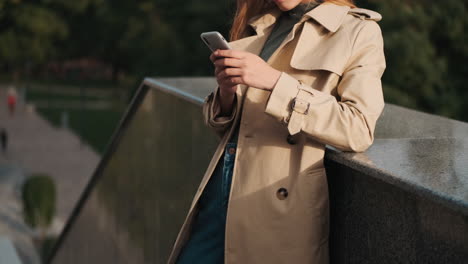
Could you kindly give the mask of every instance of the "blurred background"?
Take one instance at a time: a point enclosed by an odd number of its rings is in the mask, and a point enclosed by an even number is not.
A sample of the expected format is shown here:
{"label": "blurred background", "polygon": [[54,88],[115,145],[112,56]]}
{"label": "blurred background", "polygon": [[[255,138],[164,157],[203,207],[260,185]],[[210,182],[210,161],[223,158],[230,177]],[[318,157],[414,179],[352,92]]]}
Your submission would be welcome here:
{"label": "blurred background", "polygon": [[[20,258],[28,263],[35,263],[49,250],[50,244],[60,232],[82,190],[91,175],[126,107],[144,77],[213,76],[213,67],[208,58],[210,53],[199,38],[200,32],[217,30],[227,37],[235,9],[235,1],[203,0],[182,1],[178,0],[0,0],[0,137],[2,148],[0,165],[0,253],[14,245]],[[391,103],[468,122],[468,91],[466,87],[468,72],[468,46],[465,32],[468,25],[467,2],[456,0],[434,1],[412,0],[356,0],[358,7],[371,9],[381,13],[384,19],[379,23],[383,31],[387,66],[383,79],[385,100]],[[37,254],[31,253],[34,248],[40,249]]]}

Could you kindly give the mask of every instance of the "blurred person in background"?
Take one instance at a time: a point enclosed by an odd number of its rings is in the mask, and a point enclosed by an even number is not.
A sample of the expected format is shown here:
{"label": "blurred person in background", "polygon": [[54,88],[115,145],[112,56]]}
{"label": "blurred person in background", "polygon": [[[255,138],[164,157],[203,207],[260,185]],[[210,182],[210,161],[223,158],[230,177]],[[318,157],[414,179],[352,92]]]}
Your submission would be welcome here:
{"label": "blurred person in background", "polygon": [[3,127],[0,132],[0,142],[2,150],[2,153],[5,154],[7,150],[8,139],[8,135],[6,130]]}
{"label": "blurred person in background", "polygon": [[15,112],[17,101],[17,93],[15,87],[11,86],[10,86],[8,90],[7,101],[8,106],[9,110],[10,116],[13,116]]}
{"label": "blurred person in background", "polygon": [[253,264],[264,263],[329,264],[329,203],[327,178],[323,162],[326,144],[344,151],[363,152],[373,143],[375,125],[384,107],[381,78],[386,66],[384,54],[382,33],[377,23],[382,17],[372,10],[356,8],[351,0],[312,1],[308,0],[239,0],[230,36],[232,50],[216,50],[209,58],[214,64],[218,87],[204,99],[203,110],[205,124],[214,130],[221,140],[204,176],[171,252],[168,263],[186,264],[203,263]]}

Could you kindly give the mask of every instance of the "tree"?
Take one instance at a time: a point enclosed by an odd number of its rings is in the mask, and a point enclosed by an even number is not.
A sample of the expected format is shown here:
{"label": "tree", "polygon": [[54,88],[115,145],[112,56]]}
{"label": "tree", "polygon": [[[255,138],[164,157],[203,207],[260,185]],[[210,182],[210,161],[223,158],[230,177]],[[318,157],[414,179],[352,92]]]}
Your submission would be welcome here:
{"label": "tree", "polygon": [[27,63],[38,64],[46,62],[59,55],[61,51],[58,41],[66,39],[69,33],[67,21],[63,14],[69,12],[78,12],[84,9],[90,0],[77,0],[73,1],[61,0],[44,0],[40,1],[28,0],[0,0],[0,58],[1,64],[9,70],[18,74],[18,70]]}
{"label": "tree", "polygon": [[369,0],[365,1],[358,1],[362,6],[376,10],[383,15],[383,20],[379,23],[383,30],[387,68],[383,77],[384,89],[386,101],[432,113],[443,115],[462,120],[468,121],[468,117],[464,113],[468,112],[468,105],[464,101],[468,92],[464,87],[465,80],[468,73],[468,68],[465,63],[468,58],[468,49],[464,28],[468,27],[467,6],[466,1],[450,0],[442,2],[430,2],[418,0],[408,1],[391,0],[385,1]]}

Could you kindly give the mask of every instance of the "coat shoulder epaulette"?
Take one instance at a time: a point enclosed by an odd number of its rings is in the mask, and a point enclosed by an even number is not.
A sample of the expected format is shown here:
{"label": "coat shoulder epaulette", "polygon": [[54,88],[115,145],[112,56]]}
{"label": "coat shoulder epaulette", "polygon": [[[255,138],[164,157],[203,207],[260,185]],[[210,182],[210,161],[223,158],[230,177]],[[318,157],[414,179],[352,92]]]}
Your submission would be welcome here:
{"label": "coat shoulder epaulette", "polygon": [[368,9],[360,8],[352,8],[347,12],[350,14],[356,17],[363,19],[370,20],[379,21],[382,19],[382,15],[379,13]]}

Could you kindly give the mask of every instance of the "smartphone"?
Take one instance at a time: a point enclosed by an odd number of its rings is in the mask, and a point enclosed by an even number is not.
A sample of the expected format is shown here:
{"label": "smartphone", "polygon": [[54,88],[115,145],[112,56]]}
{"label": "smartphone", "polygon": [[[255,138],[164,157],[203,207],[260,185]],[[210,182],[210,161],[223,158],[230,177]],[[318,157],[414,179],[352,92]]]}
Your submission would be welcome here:
{"label": "smartphone", "polygon": [[231,49],[231,48],[228,43],[225,39],[219,32],[215,31],[210,31],[212,32],[205,32],[200,35],[200,36],[202,40],[208,47],[212,52],[216,51],[218,49]]}

